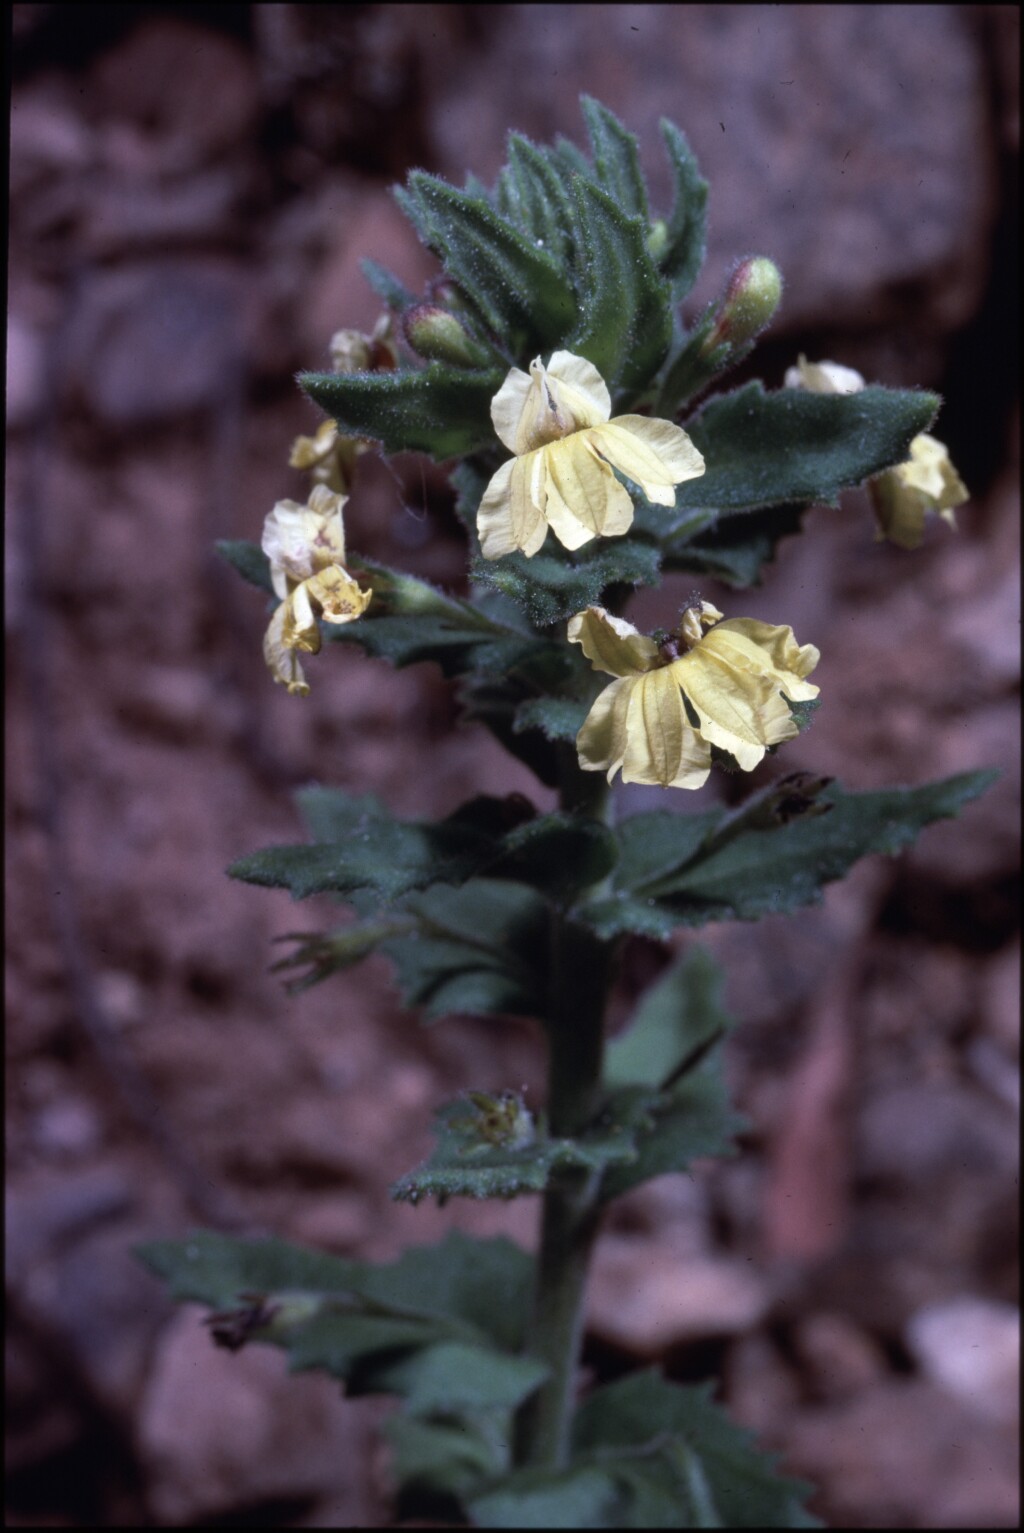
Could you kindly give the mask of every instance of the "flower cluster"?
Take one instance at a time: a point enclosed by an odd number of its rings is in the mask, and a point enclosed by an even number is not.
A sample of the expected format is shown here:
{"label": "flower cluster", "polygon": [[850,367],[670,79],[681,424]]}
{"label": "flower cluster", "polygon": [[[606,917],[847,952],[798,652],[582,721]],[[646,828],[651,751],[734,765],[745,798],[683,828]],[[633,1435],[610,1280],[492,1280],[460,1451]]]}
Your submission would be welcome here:
{"label": "flower cluster", "polygon": [[313,488],[305,506],[289,499],[278,502],[265,521],[261,547],[269,559],[274,592],[281,600],[270,621],[264,640],[264,657],[275,680],[287,686],[289,693],[305,697],[309,690],[296,652],[318,653],[322,645],[318,617],[329,623],[347,623],[359,617],[370,603],[372,592],[363,590],[345,568],[345,546],[342,511],[346,498],[320,483]]}
{"label": "flower cluster", "polygon": [[594,668],[616,678],[600,693],[576,739],[579,761],[583,769],[606,771],[609,782],[620,768],[623,781],[695,789],[702,786],[710,773],[712,745],[730,754],[744,771],[756,767],[769,748],[799,733],[788,703],[816,698],[819,689],[805,679],[818,663],[819,651],[812,645],[799,646],[789,626],[774,626],[752,619],[722,620],[722,613],[702,600],[684,611],[677,634],[661,645],[625,621],[594,605],[570,620],[567,637],[580,645]]}
{"label": "flower cluster", "polygon": [[[877,526],[876,537],[910,550],[917,548],[923,540],[926,515],[936,514],[956,530],[954,509],[968,500],[969,494],[950,459],[945,444],[923,432],[910,443],[910,458],[904,463],[882,473],[870,482],[869,489]],[[797,366],[786,370],[785,381],[786,387],[801,387],[816,393],[851,394],[865,388],[865,379],[855,370],[832,362],[810,363],[801,354]]]}

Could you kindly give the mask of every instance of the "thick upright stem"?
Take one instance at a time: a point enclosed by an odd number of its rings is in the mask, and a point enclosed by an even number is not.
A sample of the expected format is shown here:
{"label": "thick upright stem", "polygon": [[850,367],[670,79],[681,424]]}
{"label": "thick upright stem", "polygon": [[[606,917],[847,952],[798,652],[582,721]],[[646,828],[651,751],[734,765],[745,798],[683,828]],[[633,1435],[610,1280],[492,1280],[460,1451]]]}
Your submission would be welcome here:
{"label": "thick upright stem", "polygon": [[[591,1255],[599,1224],[597,1175],[573,1168],[554,1176],[545,1193],[533,1312],[528,1340],[529,1352],[549,1365],[550,1378],[523,1407],[517,1427],[517,1463],[556,1468],[567,1462],[575,1377],[582,1338],[584,1292]],[[551,1134],[567,1137],[581,1130],[593,1117],[599,1103],[603,1050],[603,1018],[609,978],[609,948],[587,930],[558,913],[552,917],[548,1016],[549,1058],[548,1110]],[[581,773],[573,761],[563,777],[562,805],[603,817],[606,804],[603,780]]]}

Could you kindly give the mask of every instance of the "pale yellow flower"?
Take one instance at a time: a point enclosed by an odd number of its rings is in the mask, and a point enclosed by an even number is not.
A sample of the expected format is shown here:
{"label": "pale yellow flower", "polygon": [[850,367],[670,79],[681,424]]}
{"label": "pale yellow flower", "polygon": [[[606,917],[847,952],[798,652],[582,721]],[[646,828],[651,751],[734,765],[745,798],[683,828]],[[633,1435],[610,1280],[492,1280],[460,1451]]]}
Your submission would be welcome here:
{"label": "pale yellow flower", "polygon": [[293,443],[289,459],[289,466],[308,471],[314,484],[322,484],[337,494],[344,493],[349,488],[356,458],[368,449],[369,444],[362,439],[341,435],[334,420],[324,420],[313,437],[299,436]]}
{"label": "pale yellow flower", "polygon": [[685,611],[677,637],[661,647],[626,621],[593,606],[572,618],[567,631],[570,641],[579,643],[595,668],[616,678],[598,697],[576,739],[581,768],[606,771],[609,782],[620,768],[624,782],[699,789],[710,773],[712,744],[731,754],[741,769],[751,771],[769,748],[799,733],[787,702],[812,699],[820,690],[805,679],[818,663],[819,651],[812,645],[798,646],[789,626],[774,626],[752,619],[721,620],[722,614],[708,602]]}
{"label": "pale yellow flower", "polygon": [[492,401],[491,415],[498,438],[515,455],[494,474],[481,500],[477,523],[483,555],[492,560],[518,549],[531,557],[543,545],[549,526],[565,548],[576,549],[598,536],[618,536],[629,530],[635,511],[628,491],[615,479],[614,468],[639,485],[650,502],[673,506],[677,484],[704,474],[704,459],[683,430],[669,422],[633,414],[611,418],[611,394],[594,365],[566,351],[556,351],[545,368],[539,357],[531,363],[529,373],[513,368]]}
{"label": "pale yellow flower", "polygon": [[[922,432],[910,442],[910,459],[872,479],[868,486],[877,525],[876,540],[888,540],[905,549],[916,549],[923,540],[926,515],[936,514],[956,531],[954,508],[969,500],[969,493],[951,461],[945,444]],[[786,371],[785,382],[786,387],[802,387],[814,393],[851,394],[865,387],[865,379],[855,370],[830,362],[810,363],[801,354],[797,366]]]}
{"label": "pale yellow flower", "polygon": [[951,461],[945,444],[922,432],[910,444],[911,457],[907,462],[882,474],[870,483],[869,489],[877,525],[876,539],[890,541],[903,548],[914,549],[923,541],[925,521],[927,514],[936,514],[956,531],[954,508],[969,500],[969,493]]}
{"label": "pale yellow flower", "polygon": [[801,387],[812,393],[845,395],[858,392],[866,386],[863,376],[854,369],[829,361],[810,363],[802,353],[795,367],[787,369],[784,381],[786,387]]}
{"label": "pale yellow flower", "polygon": [[295,651],[317,654],[322,646],[318,618],[337,624],[351,622],[363,614],[373,593],[362,589],[344,567],[345,545],[342,512],[346,497],[320,485],[313,488],[306,506],[287,499],[277,503],[265,520],[262,547],[269,560],[274,591],[282,600],[272,617],[264,639],[264,657],[273,677],[295,695],[306,695],[309,690]]}

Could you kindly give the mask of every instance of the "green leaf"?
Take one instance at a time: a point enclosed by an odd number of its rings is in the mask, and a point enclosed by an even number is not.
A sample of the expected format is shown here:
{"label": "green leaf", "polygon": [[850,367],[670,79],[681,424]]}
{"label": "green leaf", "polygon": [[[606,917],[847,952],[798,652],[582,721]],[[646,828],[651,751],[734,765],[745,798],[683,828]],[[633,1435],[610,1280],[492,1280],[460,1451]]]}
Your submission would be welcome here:
{"label": "green leaf", "polygon": [[778,543],[784,538],[799,532],[806,507],[786,505],[724,517],[708,530],[699,532],[690,542],[673,535],[666,541],[663,564],[666,571],[706,574],[734,588],[744,588],[760,585],[764,566],[775,560]]}
{"label": "green leaf", "polygon": [[713,959],[701,947],[693,947],[674,963],[659,980],[644,993],[629,1027],[609,1043],[606,1056],[605,1083],[612,1087],[635,1085],[661,1088],[734,1024],[721,999],[723,976]]}
{"label": "green leaf", "polygon": [[325,828],[333,829],[332,840],[318,843],[268,848],[239,859],[227,869],[230,877],[268,887],[286,887],[296,900],[324,892],[346,894],[365,889],[390,902],[410,891],[433,883],[462,882],[494,855],[493,842],[474,828],[450,819],[436,824],[396,821],[373,795],[357,798],[323,789],[307,790],[304,797]]}
{"label": "green leaf", "polygon": [[[648,1118],[648,1130],[639,1132],[635,1138],[636,1155],[631,1161],[610,1167],[602,1180],[601,1195],[604,1202],[619,1196],[647,1180],[662,1175],[686,1171],[695,1159],[735,1154],[734,1137],[746,1127],[746,1120],[731,1109],[729,1093],[722,1074],[720,1050],[715,1048],[668,1090],[657,1096],[647,1095],[641,1099]],[[635,1101],[638,1088],[632,1088]]]}
{"label": "green leaf", "polygon": [[657,548],[637,538],[625,537],[588,544],[576,554],[552,549],[529,558],[517,552],[492,561],[481,558],[474,561],[470,578],[513,599],[536,627],[544,627],[566,619],[599,601],[607,588],[617,584],[633,587],[656,585],[659,577],[660,555]]}
{"label": "green leaf", "polygon": [[671,215],[667,222],[665,246],[658,263],[662,272],[671,282],[674,301],[679,302],[691,291],[704,260],[706,245],[708,183],[701,177],[695,158],[684,135],[670,120],[662,119],[660,125],[673,173],[675,185],[675,199]]}
{"label": "green leaf", "polygon": [[485,1136],[472,1106],[466,1099],[446,1104],[436,1113],[437,1146],[428,1160],[391,1187],[395,1199],[416,1202],[425,1196],[437,1196],[442,1202],[453,1195],[477,1198],[506,1198],[543,1191],[555,1171],[572,1166],[594,1171],[636,1158],[635,1139],[650,1122],[644,1105],[631,1096],[610,1105],[595,1124],[575,1138],[552,1138],[538,1128],[529,1142],[500,1144]]}
{"label": "green leaf", "polygon": [[680,485],[676,493],[676,507],[716,507],[721,515],[790,503],[836,503],[841,489],[857,485],[886,468],[906,460],[911,440],[931,424],[941,401],[929,392],[869,387],[853,395],[827,396],[789,387],[767,394],[758,380],[731,392],[710,400],[685,427],[708,465],[703,476]]}
{"label": "green leaf", "polygon": [[[710,1398],[711,1385],[685,1386],[669,1383],[652,1370],[632,1375],[595,1391],[580,1406],[573,1424],[573,1453],[581,1459],[594,1455],[635,1454],[662,1444],[672,1449],[675,1466],[682,1467],[679,1450],[691,1452],[699,1463],[699,1479],[690,1474],[690,1505],[681,1497],[679,1520],[673,1525],[682,1527],[721,1526],[731,1528],[784,1528],[820,1526],[805,1510],[804,1501],[811,1488],[802,1482],[778,1475],[774,1457],[757,1449],[752,1434],[736,1426]],[[700,1502],[718,1510],[719,1523],[704,1520]],[[642,1526],[638,1522],[624,1521],[621,1526]]]}
{"label": "green leaf", "polygon": [[215,544],[216,551],[243,576],[246,581],[274,596],[269,559],[259,545],[247,540],[218,540]]}
{"label": "green leaf", "polygon": [[434,360],[417,369],[347,374],[307,372],[299,375],[299,384],[314,402],[336,420],[341,433],[378,440],[386,452],[422,451],[439,460],[460,456],[494,444],[494,431],[490,416],[490,402],[505,377],[501,370],[467,370]]}
{"label": "green leaf", "polygon": [[760,794],[749,822],[723,811],[691,816],[657,812],[628,819],[617,830],[620,850],[612,897],[582,906],[576,914],[605,939],[629,930],[664,936],[673,925],[697,926],[713,920],[746,919],[786,912],[820,900],[823,885],[842,877],[859,857],[874,853],[894,854],[912,842],[925,825],[956,814],[990,786],[996,774],[987,771],[964,774],[920,786],[850,794],[836,782],[815,798],[815,810],[780,825],[770,814],[764,819]]}
{"label": "green leaf", "polygon": [[418,302],[417,297],[389,270],[372,258],[363,258],[360,262],[361,271],[372,289],[388,307],[400,313]]}
{"label": "green leaf", "polygon": [[408,1414],[423,1416],[436,1411],[457,1412],[516,1408],[544,1382],[549,1372],[547,1366],[533,1358],[496,1353],[493,1349],[448,1340],[422,1348],[378,1372],[375,1382],[382,1391],[403,1396]]}
{"label": "green leaf", "polygon": [[549,741],[570,741],[575,739],[587,716],[590,704],[573,699],[556,697],[543,697],[528,700],[520,704],[515,713],[512,728],[516,734],[538,729]]}
{"label": "green leaf", "polygon": [[658,272],[647,248],[647,223],[624,212],[612,197],[584,176],[577,176],[572,184],[577,226],[577,288],[584,297],[578,321],[568,343],[569,349],[593,362],[612,391],[627,397],[645,390],[667,355],[672,335],[670,289]]}
{"label": "green leaf", "polygon": [[372,605],[368,615],[346,625],[329,625],[324,632],[332,642],[356,644],[372,657],[386,660],[397,668],[421,662],[435,661],[447,677],[473,673],[509,677],[554,646],[530,634],[520,634],[509,628],[496,627],[490,632],[478,622],[435,614],[410,614],[374,615]]}
{"label": "green leaf", "polygon": [[544,1529],[567,1528],[616,1528],[626,1526],[621,1520],[622,1497],[611,1473],[603,1468],[586,1464],[563,1471],[521,1470],[509,1476],[496,1488],[474,1497],[468,1502],[474,1525],[485,1528]]}
{"label": "green leaf", "polygon": [[392,1449],[392,1472],[402,1492],[406,1491],[414,1504],[424,1496],[467,1497],[483,1482],[495,1478],[507,1469],[507,1456],[496,1439],[497,1433],[487,1432],[490,1416],[452,1421],[429,1421],[396,1413],[383,1423],[382,1431]]}
{"label": "green leaf", "polygon": [[503,839],[501,857],[492,870],[502,876],[532,885],[553,898],[564,899],[601,880],[611,871],[617,857],[617,844],[611,831],[599,821],[560,811],[530,819],[507,833]]}
{"label": "green leaf", "polygon": [[375,1355],[409,1346],[458,1341],[478,1346],[489,1343],[503,1352],[517,1352],[523,1343],[532,1290],[532,1258],[505,1239],[478,1241],[453,1231],[435,1246],[409,1248],[393,1263],[377,1265],[334,1258],[277,1240],[246,1240],[198,1231],[183,1241],[153,1241],[136,1249],[142,1261],[167,1282],[175,1299],[201,1302],[222,1311],[238,1306],[277,1312],[252,1330],[253,1339],[272,1342],[288,1351],[294,1365],[346,1373]]}
{"label": "green leaf", "polygon": [[592,149],[595,178],[602,187],[628,215],[646,220],[648,216],[646,185],[640,168],[637,139],[627,131],[611,111],[591,96],[582,95],[581,105]]}
{"label": "green leaf", "polygon": [[439,885],[407,899],[403,908],[418,919],[418,934],[382,943],[382,949],[395,963],[398,981],[407,1004],[422,1006],[428,1018],[452,1014],[541,1014],[546,994],[546,953],[549,907],[538,893],[522,885],[478,878],[457,889]]}
{"label": "green leaf", "polygon": [[546,155],[520,134],[511,133],[508,140],[508,165],[502,176],[502,183],[506,189],[509,213],[523,233],[563,263],[571,258],[572,248],[573,213],[565,179],[554,167]]}
{"label": "green leaf", "polygon": [[459,191],[442,180],[419,170],[409,175],[407,205],[414,204],[428,244],[437,253],[450,277],[465,291],[499,341],[504,342],[512,355],[527,355],[556,348],[570,332],[577,317],[576,298],[563,268],[553,256],[527,239],[482,198]]}

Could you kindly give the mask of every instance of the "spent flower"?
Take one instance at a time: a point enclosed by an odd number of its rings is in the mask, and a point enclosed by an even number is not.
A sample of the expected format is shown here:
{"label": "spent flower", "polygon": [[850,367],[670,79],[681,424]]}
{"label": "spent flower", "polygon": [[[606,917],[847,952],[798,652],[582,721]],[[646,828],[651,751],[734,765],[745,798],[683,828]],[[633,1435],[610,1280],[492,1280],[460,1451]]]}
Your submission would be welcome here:
{"label": "spent flower", "polygon": [[703,785],[710,773],[712,745],[731,754],[743,771],[754,770],[769,748],[795,736],[799,730],[787,703],[816,698],[819,688],[805,679],[818,663],[819,651],[812,645],[798,646],[791,628],[744,618],[726,620],[709,602],[698,601],[686,609],[676,634],[663,644],[639,632],[632,624],[594,605],[570,619],[568,639],[580,644],[594,668],[616,678],[598,697],[577,737],[579,764],[585,770],[606,770],[609,782],[620,768],[624,782],[697,789]]}
{"label": "spent flower", "polygon": [[649,501],[666,506],[674,504],[676,485],[704,473],[704,460],[684,430],[667,421],[628,413],[611,420],[611,396],[599,372],[590,362],[567,351],[555,351],[546,367],[538,356],[527,373],[513,367],[492,402],[491,415],[498,438],[516,455],[495,472],[481,500],[477,522],[483,556],[493,560],[518,549],[529,557],[538,552],[550,527],[564,547],[574,550],[598,536],[617,536],[629,530],[635,511],[629,494],[614,476],[615,469],[639,485]]}
{"label": "spent flower", "polygon": [[295,695],[307,695],[309,690],[296,651],[317,654],[322,646],[318,618],[341,625],[362,616],[373,593],[362,589],[345,568],[345,545],[342,512],[346,497],[321,484],[314,487],[305,506],[289,499],[278,502],[265,521],[261,547],[269,559],[273,590],[282,599],[270,621],[264,640],[264,656],[274,678]]}
{"label": "spent flower", "polygon": [[[954,509],[969,500],[969,493],[952,462],[945,444],[926,433],[920,433],[910,442],[910,456],[907,461],[874,477],[868,486],[876,522],[876,539],[890,541],[901,547],[913,550],[922,544],[926,515],[936,514],[956,531]],[[786,387],[802,387],[814,393],[853,394],[866,387],[860,372],[832,362],[811,363],[801,354],[797,366],[788,369],[784,377]]]}

